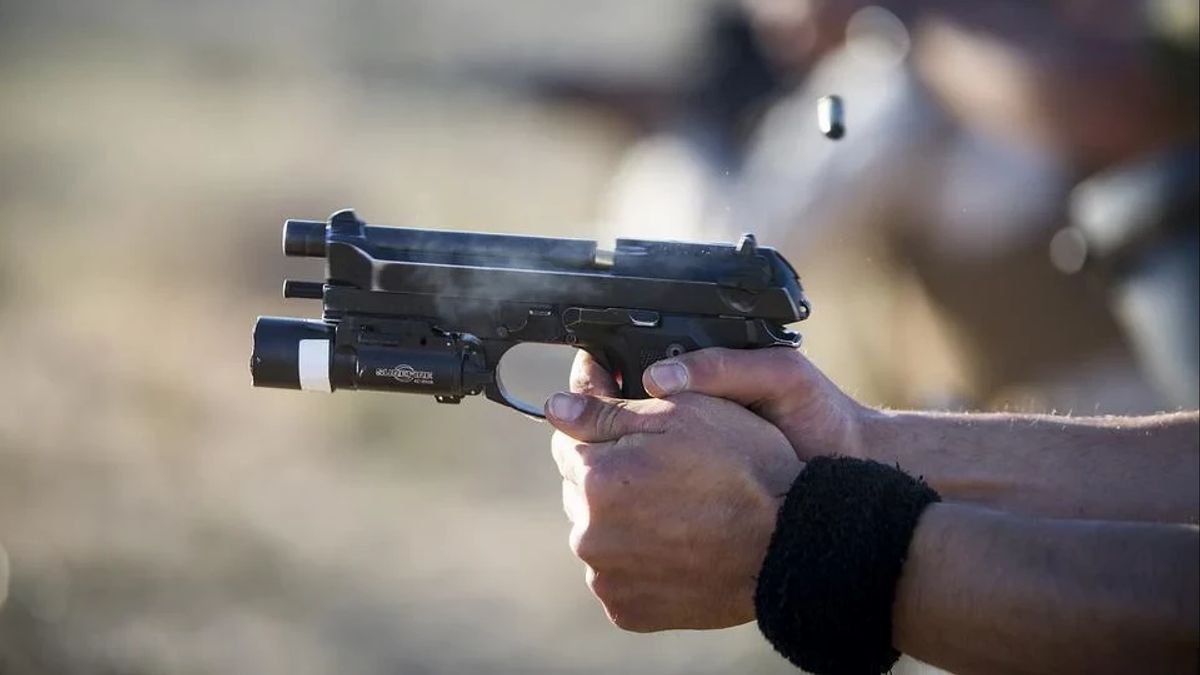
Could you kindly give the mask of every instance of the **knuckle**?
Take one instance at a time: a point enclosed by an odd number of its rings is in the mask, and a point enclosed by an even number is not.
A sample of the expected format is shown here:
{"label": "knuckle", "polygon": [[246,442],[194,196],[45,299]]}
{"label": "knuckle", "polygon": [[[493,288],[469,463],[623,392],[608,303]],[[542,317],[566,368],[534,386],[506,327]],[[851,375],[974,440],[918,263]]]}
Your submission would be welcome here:
{"label": "knuckle", "polygon": [[[590,565],[597,562],[600,556],[600,548],[597,543],[597,537],[594,530],[586,525],[576,525],[571,531],[569,538],[569,545],[573,554],[582,561]],[[595,575],[594,571],[589,575],[589,579],[593,579]]]}
{"label": "knuckle", "polygon": [[585,520],[586,514],[583,508],[583,501],[579,492],[579,487],[568,478],[562,479],[562,501],[564,510],[569,520],[573,524]]}
{"label": "knuckle", "polygon": [[600,574],[596,569],[589,565],[586,569],[586,583],[590,591],[599,598],[603,599],[604,596],[603,592],[607,587],[607,577]]}
{"label": "knuckle", "polygon": [[605,604],[606,613],[610,621],[619,628],[628,632],[641,633],[653,632],[659,628],[652,623],[641,609],[623,602]]}
{"label": "knuckle", "polygon": [[607,394],[611,388],[610,375],[589,357],[585,359],[577,359],[571,370],[569,378],[569,389],[575,393],[596,394]]}
{"label": "knuckle", "polygon": [[584,372],[577,370],[573,370],[570,375],[568,381],[570,390],[577,393],[586,391],[590,386],[590,377]]}
{"label": "knuckle", "polygon": [[624,417],[627,413],[627,403],[623,400],[615,400],[601,404],[596,412],[595,423],[597,430],[606,435],[617,435],[621,430],[621,423]]}
{"label": "knuckle", "polygon": [[691,387],[702,387],[709,381],[719,376],[722,366],[725,348],[713,347],[682,355],[678,359],[687,368]]}
{"label": "knuckle", "polygon": [[568,451],[573,451],[577,441],[575,441],[562,432],[556,430],[552,436],[551,441],[551,450],[552,454],[556,459],[560,459],[565,456]]}
{"label": "knuckle", "polygon": [[682,408],[679,404],[679,400],[684,400],[690,395],[689,391],[671,395],[669,398],[643,401],[637,401],[642,423],[636,431],[650,433],[660,432],[673,429],[677,426],[681,416]]}
{"label": "knuckle", "polygon": [[588,587],[602,605],[608,619],[620,629],[632,632],[643,633],[652,632],[663,629],[658,622],[654,621],[650,613],[651,608],[639,600],[634,588],[634,580],[604,571],[599,571],[589,565],[586,578]]}
{"label": "knuckle", "polygon": [[572,483],[578,483],[581,475],[585,470],[587,459],[591,450],[587,444],[575,440],[557,431],[551,441],[551,451],[561,476]]}
{"label": "knuckle", "polygon": [[687,391],[672,395],[670,400],[661,401],[661,408],[656,412],[656,416],[660,418],[663,432],[688,432],[696,428],[697,423],[704,424],[708,421],[702,412],[703,402],[707,399],[702,394]]}
{"label": "knuckle", "polygon": [[773,354],[774,362],[771,367],[774,371],[779,373],[780,383],[783,391],[793,391],[812,382],[808,376],[810,365],[806,358],[799,349],[774,348],[770,350]]}
{"label": "knuckle", "polygon": [[773,359],[773,366],[777,367],[786,375],[794,375],[805,368],[807,361],[799,349],[781,348],[768,349],[768,358]]}
{"label": "knuckle", "polygon": [[588,449],[588,444],[581,441],[576,441],[575,438],[569,438],[558,447],[558,454],[562,455],[564,460],[569,460],[574,461],[584,466],[588,466],[588,462],[592,457],[592,450]]}
{"label": "knuckle", "polygon": [[624,586],[620,579],[610,572],[603,571],[589,565],[587,577],[587,583],[590,590],[605,606],[606,610],[621,603],[626,594]]}
{"label": "knuckle", "polygon": [[571,367],[571,374],[566,377],[566,381],[571,384],[572,388],[586,384],[588,380],[588,376],[587,372],[580,368],[580,362],[575,361],[575,365]]}
{"label": "knuckle", "polygon": [[611,502],[612,494],[614,490],[615,479],[611,468],[604,464],[595,464],[590,466],[583,478],[581,487],[583,494],[589,505],[589,511],[595,511],[594,507],[607,507]]}
{"label": "knuckle", "polygon": [[713,350],[708,364],[710,372],[710,375],[719,377],[724,375],[729,369],[731,365],[730,362],[734,356],[734,352],[726,347]]}
{"label": "knuckle", "polygon": [[569,443],[564,443],[564,454],[569,456],[578,458],[585,466],[589,466],[596,461],[596,456],[590,444],[586,442],[569,439]]}
{"label": "knuckle", "polygon": [[678,414],[680,407],[677,401],[684,400],[693,393],[685,391],[674,395],[667,399],[656,399],[647,403],[647,409],[653,415],[669,419]]}

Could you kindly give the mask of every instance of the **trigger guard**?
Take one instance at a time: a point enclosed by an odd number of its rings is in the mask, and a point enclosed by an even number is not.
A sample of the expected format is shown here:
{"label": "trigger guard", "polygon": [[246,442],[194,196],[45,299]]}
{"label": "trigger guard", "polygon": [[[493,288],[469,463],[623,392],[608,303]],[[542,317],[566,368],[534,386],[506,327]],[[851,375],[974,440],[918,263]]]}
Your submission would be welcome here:
{"label": "trigger guard", "polygon": [[511,396],[504,386],[497,368],[493,383],[485,386],[485,396],[489,399],[518,411],[538,421],[545,421],[545,416],[543,409]]}

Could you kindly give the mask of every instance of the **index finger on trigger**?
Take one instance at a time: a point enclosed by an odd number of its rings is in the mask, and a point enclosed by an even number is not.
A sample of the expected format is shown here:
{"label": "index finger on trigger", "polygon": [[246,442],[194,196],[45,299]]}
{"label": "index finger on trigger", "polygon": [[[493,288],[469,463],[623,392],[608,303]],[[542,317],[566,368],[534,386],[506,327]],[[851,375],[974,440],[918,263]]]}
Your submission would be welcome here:
{"label": "index finger on trigger", "polygon": [[616,397],[621,394],[613,375],[604,369],[591,354],[584,350],[578,349],[572,365],[569,382],[569,390],[573,393],[589,394],[595,396]]}

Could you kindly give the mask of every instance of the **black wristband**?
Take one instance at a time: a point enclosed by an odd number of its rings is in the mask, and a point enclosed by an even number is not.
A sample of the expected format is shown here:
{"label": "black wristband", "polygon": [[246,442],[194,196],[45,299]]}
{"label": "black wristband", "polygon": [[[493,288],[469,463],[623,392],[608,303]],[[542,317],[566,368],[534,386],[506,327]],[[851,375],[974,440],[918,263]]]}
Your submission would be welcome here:
{"label": "black wristband", "polygon": [[897,468],[866,460],[824,457],[809,462],[794,483],[780,509],[777,524],[757,582],[755,605],[760,630],[777,651],[797,666],[816,675],[873,675],[888,671],[900,655],[892,644],[892,608],[897,584],[912,535],[923,509],[940,498],[936,491]]}

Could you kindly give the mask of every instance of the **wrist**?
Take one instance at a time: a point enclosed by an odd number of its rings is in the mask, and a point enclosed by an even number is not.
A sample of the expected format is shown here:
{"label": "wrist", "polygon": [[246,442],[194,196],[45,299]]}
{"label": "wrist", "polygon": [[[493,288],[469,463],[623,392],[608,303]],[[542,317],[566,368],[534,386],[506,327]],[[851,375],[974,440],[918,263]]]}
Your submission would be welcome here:
{"label": "wrist", "polygon": [[792,663],[812,673],[888,673],[899,654],[894,647],[892,619],[896,589],[914,530],[922,511],[941,497],[924,483],[895,468],[869,461],[827,457],[815,460],[802,471],[785,498],[756,583],[754,602],[759,628],[771,644]]}
{"label": "wrist", "polygon": [[[771,541],[777,528],[779,515],[785,503],[791,482],[779,495],[762,493],[755,501],[755,514],[749,519],[750,525],[745,529],[749,537],[745,548],[749,553],[747,562],[753,563],[748,567],[749,573],[742,576],[744,583],[735,589],[734,601],[737,616],[742,619],[730,625],[739,625],[756,619],[755,596],[758,578],[767,556]],[[793,482],[799,474],[792,476]]]}
{"label": "wrist", "polygon": [[872,459],[873,437],[878,433],[876,428],[886,413],[860,404],[852,399],[843,396],[841,400],[825,402],[816,409],[799,407],[784,411],[757,411],[779,426],[792,444],[797,458],[802,462],[807,462],[819,457],[836,456],[864,459]]}
{"label": "wrist", "polygon": [[850,442],[852,449],[848,456],[875,461],[886,464],[894,464],[894,458],[889,451],[895,434],[896,414],[892,411],[866,406],[861,406],[855,418],[854,433]]}
{"label": "wrist", "polygon": [[867,460],[877,460],[878,438],[883,436],[890,414],[882,410],[861,404],[847,397],[847,404],[841,407],[842,413],[842,421],[840,425],[840,438],[833,439],[834,443],[815,455],[835,455]]}

